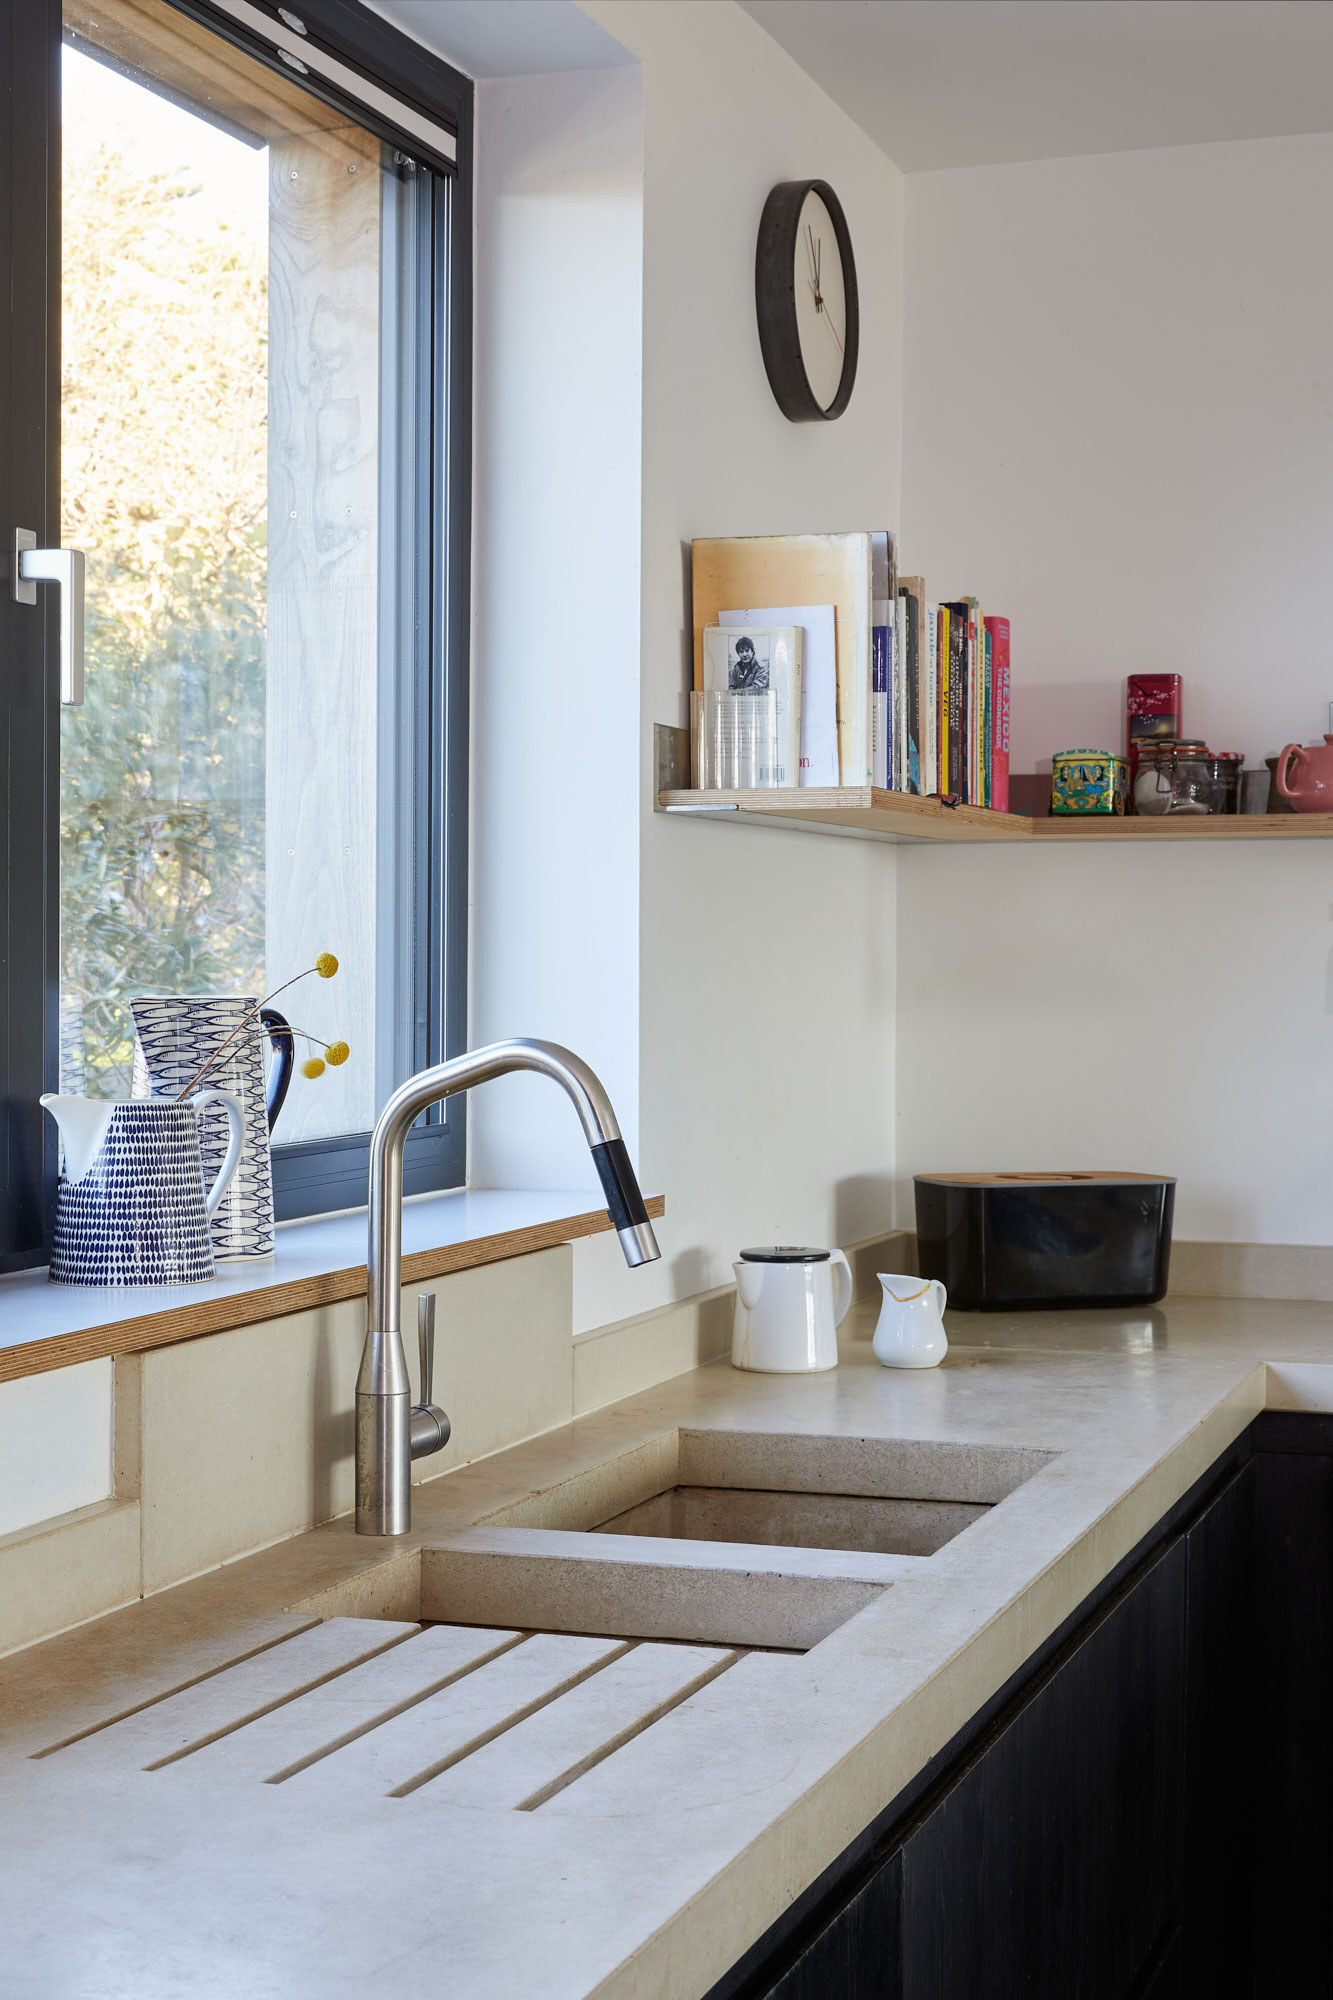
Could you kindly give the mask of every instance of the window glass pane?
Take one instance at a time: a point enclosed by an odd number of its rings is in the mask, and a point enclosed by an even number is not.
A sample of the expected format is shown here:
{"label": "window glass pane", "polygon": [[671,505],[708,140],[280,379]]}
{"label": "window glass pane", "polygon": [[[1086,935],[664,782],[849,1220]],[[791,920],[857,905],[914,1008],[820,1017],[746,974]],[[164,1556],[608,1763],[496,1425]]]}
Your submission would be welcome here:
{"label": "window glass pane", "polygon": [[395,235],[411,166],[357,124],[155,0],[68,0],[65,8],[62,477],[65,543],[87,551],[87,689],[84,707],[62,711],[62,1087],[99,1095],[130,1095],[135,1046],[128,1002],[139,993],[264,995],[331,950],[341,963],[336,980],[305,979],[276,1003],[301,1030],[351,1045],[348,1063],[292,1085],[275,1143],[366,1130],[384,1090],[385,1022],[412,1000],[390,991],[399,921],[383,911],[382,793],[383,548],[406,561],[411,541],[382,523],[381,403],[392,426],[403,389],[392,313],[382,310],[387,217]]}

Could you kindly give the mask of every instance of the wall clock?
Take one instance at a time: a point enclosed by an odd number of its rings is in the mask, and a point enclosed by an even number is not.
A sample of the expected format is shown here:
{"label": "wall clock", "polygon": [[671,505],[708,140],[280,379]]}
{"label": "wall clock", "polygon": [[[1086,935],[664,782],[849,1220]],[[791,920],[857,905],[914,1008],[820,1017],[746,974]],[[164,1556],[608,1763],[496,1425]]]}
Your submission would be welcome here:
{"label": "wall clock", "polygon": [[821,180],[781,182],[768,194],[759,227],[755,273],[756,307],[761,347],[770,386],[781,410],[792,422],[827,421],[839,417],[848,406],[856,375],[859,339],[858,291],[851,241],[842,207],[832,188]]}

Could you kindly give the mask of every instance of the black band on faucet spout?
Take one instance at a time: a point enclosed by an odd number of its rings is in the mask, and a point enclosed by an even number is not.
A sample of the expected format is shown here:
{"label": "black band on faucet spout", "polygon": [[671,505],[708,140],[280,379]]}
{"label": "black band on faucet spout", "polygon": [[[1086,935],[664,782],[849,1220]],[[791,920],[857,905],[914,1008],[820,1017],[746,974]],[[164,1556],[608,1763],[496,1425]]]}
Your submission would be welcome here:
{"label": "black band on faucet spout", "polygon": [[616,1230],[631,1229],[648,1222],[648,1212],[623,1138],[618,1137],[595,1145],[590,1149],[606,1199],[608,1213]]}

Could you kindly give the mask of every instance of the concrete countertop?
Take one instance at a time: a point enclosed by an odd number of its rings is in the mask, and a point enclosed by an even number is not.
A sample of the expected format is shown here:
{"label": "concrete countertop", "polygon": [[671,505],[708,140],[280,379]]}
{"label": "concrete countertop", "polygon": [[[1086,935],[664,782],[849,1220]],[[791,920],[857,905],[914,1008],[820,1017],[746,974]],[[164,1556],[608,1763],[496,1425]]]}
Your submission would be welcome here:
{"label": "concrete countertop", "polygon": [[[0,1927],[2,2000],[266,2000],[448,1994],[451,2000],[697,1999],[989,1699],[1264,1408],[1333,1410],[1333,1305],[1176,1298],[1138,1314],[950,1315],[951,1353],[938,1371],[883,1371],[871,1354],[872,1307],[848,1319],[839,1370],[816,1377],[749,1376],[717,1363],[416,1489],[412,1548],[449,1538],[466,1553],[496,1547],[498,1515],[540,1531],[544,1493],[625,1453],[652,1454],[670,1432],[898,1441],[1050,1456],[986,1515],[927,1558],[853,1558],[889,1581],[809,1651],[750,1651],[533,1810],[459,1803],[428,1781],[405,1797],[347,1796],[285,1782],[242,1783],[187,1754],[152,1771],[56,1748],[189,1686],[312,1625],[310,1605],[373,1604],[377,1578],[404,1546],[356,1539],[345,1522],[299,1537],[0,1662]],[[657,1544],[665,1559],[714,1560],[722,1544]]]}

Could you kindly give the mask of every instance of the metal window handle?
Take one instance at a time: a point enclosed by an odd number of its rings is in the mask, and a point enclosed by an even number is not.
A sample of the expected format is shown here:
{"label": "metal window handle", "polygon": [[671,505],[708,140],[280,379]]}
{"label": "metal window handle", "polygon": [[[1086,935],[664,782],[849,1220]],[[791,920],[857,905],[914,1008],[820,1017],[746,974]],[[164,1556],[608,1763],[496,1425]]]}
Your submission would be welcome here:
{"label": "metal window handle", "polygon": [[84,700],[84,552],[77,549],[38,549],[34,532],[15,528],[11,578],[14,601],[35,605],[37,581],[55,581],[60,593],[60,683],[62,705],[81,705]]}
{"label": "metal window handle", "polygon": [[418,1295],[418,1332],[421,1402],[410,1409],[409,1450],[411,1459],[432,1455],[447,1444],[450,1434],[450,1422],[446,1413],[433,1403],[433,1368],[437,1295],[432,1293]]}

